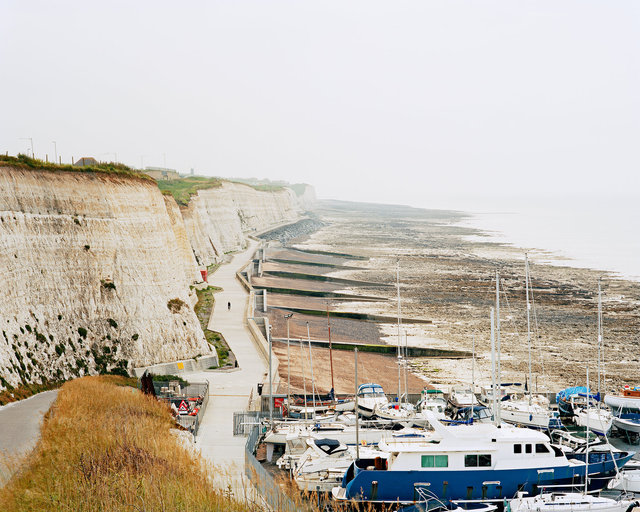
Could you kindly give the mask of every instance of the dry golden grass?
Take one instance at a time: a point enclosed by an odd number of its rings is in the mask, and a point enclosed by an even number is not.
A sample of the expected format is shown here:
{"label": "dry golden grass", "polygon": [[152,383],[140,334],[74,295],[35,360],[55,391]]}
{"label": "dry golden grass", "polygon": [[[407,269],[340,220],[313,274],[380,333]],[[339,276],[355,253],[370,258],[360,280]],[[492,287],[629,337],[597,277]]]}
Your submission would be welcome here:
{"label": "dry golden grass", "polygon": [[126,380],[112,377],[86,377],[68,382],[61,388],[56,402],[44,419],[41,439],[33,452],[24,463],[24,467],[0,492],[0,511],[103,511],[107,512],[156,511],[248,511],[257,508],[231,500],[226,493],[215,490],[210,481],[212,473],[169,432],[174,423],[166,406],[123,384]]}

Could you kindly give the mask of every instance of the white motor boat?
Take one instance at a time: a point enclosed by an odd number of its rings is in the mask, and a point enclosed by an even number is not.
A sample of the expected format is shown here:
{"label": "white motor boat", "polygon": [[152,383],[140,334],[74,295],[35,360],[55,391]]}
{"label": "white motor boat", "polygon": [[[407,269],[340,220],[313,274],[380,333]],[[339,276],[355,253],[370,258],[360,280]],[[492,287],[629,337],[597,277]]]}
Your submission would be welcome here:
{"label": "white motor boat", "polygon": [[407,403],[388,402],[388,403],[376,406],[373,413],[380,419],[387,420],[396,424],[400,424],[404,426],[412,426],[416,413],[415,407],[411,404]]}
{"label": "white motor boat", "polygon": [[624,470],[618,473],[616,477],[609,482],[608,487],[610,489],[633,493],[636,494],[640,494],[640,470],[635,469],[633,470]]}
{"label": "white motor boat", "polygon": [[574,408],[575,422],[578,426],[586,427],[588,426],[590,430],[600,435],[606,435],[611,428],[613,421],[613,416],[610,411],[600,407],[579,407]]}
{"label": "white motor boat", "polygon": [[500,411],[500,418],[504,421],[510,423],[540,430],[546,430],[562,427],[558,414],[549,410],[549,401],[544,397],[535,395],[529,401],[529,397],[525,396],[515,400],[506,400],[499,403]]}
{"label": "white motor boat", "polygon": [[360,415],[367,418],[373,417],[376,406],[388,403],[388,399],[385,394],[383,389],[379,384],[371,383],[359,385],[357,396],[357,405]]}
{"label": "white motor boat", "polygon": [[473,406],[478,405],[478,401],[472,389],[468,388],[454,388],[451,392],[449,398],[449,402],[454,409]]}
{"label": "white motor boat", "polygon": [[531,497],[524,497],[523,493],[519,493],[518,497],[509,501],[508,507],[513,512],[630,512],[636,506],[638,506],[638,502],[624,499],[615,499],[596,496],[589,494],[574,492],[576,493],[543,493],[539,495]]}
{"label": "white motor boat", "polygon": [[416,406],[416,413],[414,419],[414,425],[424,427],[429,425],[428,418],[430,414],[438,420],[446,420],[447,418],[446,414],[447,402],[442,391],[438,390],[423,390],[421,399]]}
{"label": "white motor boat", "polygon": [[[310,438],[306,440],[307,450],[300,455],[294,469],[293,477],[299,489],[305,491],[311,491],[330,492],[333,487],[340,484],[344,473],[356,458],[356,446],[347,446],[332,439],[318,439]],[[377,458],[386,459],[389,455],[371,447],[359,447],[360,457],[373,459]]]}
{"label": "white motor boat", "polygon": [[606,394],[604,400],[605,404],[615,411],[635,413],[640,413],[640,386],[632,387],[627,385],[621,389],[619,394]]}

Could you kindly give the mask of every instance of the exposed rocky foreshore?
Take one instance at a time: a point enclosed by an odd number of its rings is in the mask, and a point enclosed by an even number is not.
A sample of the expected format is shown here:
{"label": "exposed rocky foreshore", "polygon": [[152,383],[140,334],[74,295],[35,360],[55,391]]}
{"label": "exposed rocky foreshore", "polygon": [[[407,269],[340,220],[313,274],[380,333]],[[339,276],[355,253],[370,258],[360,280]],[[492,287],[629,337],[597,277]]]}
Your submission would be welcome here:
{"label": "exposed rocky foreshore", "polygon": [[[457,225],[465,216],[462,212],[413,209],[408,207],[332,202],[324,202],[316,212],[325,226],[294,246],[306,249],[351,253],[369,258],[367,262],[354,261],[349,264],[363,270],[339,270],[327,274],[337,277],[394,284],[396,263],[399,259],[403,315],[432,320],[433,325],[411,325],[407,330],[410,345],[471,350],[475,336],[476,354],[476,381],[488,383],[490,363],[489,316],[495,300],[495,273],[499,270],[501,278],[501,338],[503,379],[523,382],[527,371],[528,359],[524,275],[524,249],[492,242],[482,232]],[[595,376],[597,372],[597,280],[602,276],[603,296],[606,389],[624,382],[637,383],[640,379],[639,351],[640,339],[640,283],[624,280],[602,271],[539,263],[551,256],[529,248],[530,268],[535,306],[532,321],[534,384],[552,390],[584,382],[587,363]],[[450,384],[471,381],[471,360],[426,360],[414,359],[413,369],[435,384]],[[394,315],[396,311],[395,290],[386,288],[390,301],[351,303],[342,306],[348,310],[383,315]],[[395,344],[395,329],[382,325],[383,339]],[[341,292],[350,293],[354,289],[344,288]]]}

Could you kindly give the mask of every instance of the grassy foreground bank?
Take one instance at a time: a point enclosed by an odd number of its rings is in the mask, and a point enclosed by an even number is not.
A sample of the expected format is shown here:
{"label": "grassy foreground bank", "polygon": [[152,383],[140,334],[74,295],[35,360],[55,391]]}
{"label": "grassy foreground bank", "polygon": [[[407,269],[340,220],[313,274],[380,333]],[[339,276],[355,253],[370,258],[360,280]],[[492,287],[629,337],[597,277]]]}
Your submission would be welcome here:
{"label": "grassy foreground bank", "polygon": [[182,445],[178,438],[169,432],[174,423],[166,406],[128,386],[130,380],[113,376],[83,377],[67,382],[60,390],[57,400],[44,419],[41,439],[34,451],[25,462],[24,467],[0,492],[0,510],[5,511],[161,511],[244,511],[251,508],[232,500],[222,492],[215,490],[208,479],[214,470],[206,467]]}

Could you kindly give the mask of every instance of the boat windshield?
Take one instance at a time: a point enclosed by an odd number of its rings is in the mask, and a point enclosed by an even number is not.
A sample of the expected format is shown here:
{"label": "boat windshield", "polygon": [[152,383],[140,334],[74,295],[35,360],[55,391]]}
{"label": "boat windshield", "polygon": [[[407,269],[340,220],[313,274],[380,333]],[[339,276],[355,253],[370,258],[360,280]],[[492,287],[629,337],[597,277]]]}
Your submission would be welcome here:
{"label": "boat windshield", "polygon": [[378,387],[367,387],[361,389],[358,394],[359,396],[367,398],[384,397],[385,395],[382,388]]}

